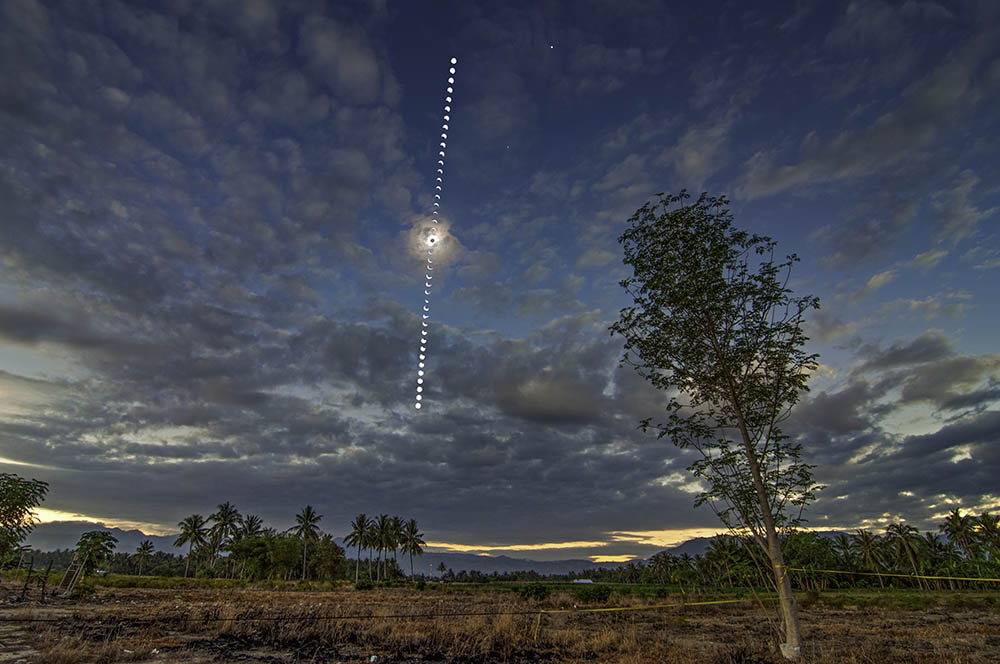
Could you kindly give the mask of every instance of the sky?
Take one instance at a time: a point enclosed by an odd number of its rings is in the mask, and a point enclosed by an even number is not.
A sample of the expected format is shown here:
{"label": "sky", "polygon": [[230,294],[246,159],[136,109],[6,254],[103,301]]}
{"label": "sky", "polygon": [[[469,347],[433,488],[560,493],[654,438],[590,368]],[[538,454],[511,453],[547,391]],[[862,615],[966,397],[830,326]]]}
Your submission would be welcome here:
{"label": "sky", "polygon": [[[775,238],[779,252],[799,254],[789,287],[821,299],[805,328],[821,364],[787,426],[825,489],[806,514],[811,528],[882,528],[895,519],[932,530],[954,506],[973,512],[1000,509],[1000,355],[996,290],[1000,266],[1000,5],[992,0],[745,3],[629,0],[405,2],[234,0],[154,2],[7,0],[0,8],[0,470],[50,482],[41,520],[83,519],[165,535],[190,513],[210,514],[225,500],[284,529],[307,503],[323,516],[320,527],[340,538],[357,512],[416,518],[431,549],[551,559],[623,560],[721,530],[711,510],[692,507],[700,487],[685,469],[695,458],[636,426],[662,412],[667,399],[628,367],[619,368],[624,341],[607,330],[630,301],[618,282],[630,275],[619,240],[631,215],[659,192],[727,195],[736,226]],[[427,330],[421,409],[414,409],[420,330]],[[428,234],[435,234],[433,288],[425,295]],[[448,145],[440,184],[436,180],[441,141]]]}

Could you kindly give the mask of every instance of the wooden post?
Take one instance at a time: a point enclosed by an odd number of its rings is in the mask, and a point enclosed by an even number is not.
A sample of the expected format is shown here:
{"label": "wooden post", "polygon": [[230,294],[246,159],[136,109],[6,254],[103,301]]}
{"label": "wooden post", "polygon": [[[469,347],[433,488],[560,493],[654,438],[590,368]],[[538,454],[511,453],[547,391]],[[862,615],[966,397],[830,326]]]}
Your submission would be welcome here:
{"label": "wooden post", "polygon": [[46,589],[47,579],[52,567],[54,561],[51,558],[46,569],[45,575],[41,578],[41,602],[45,602],[45,595]]}
{"label": "wooden post", "polygon": [[24,601],[33,570],[33,556],[32,556],[29,563],[29,567],[27,573],[25,577],[24,583],[20,597],[18,601]]}

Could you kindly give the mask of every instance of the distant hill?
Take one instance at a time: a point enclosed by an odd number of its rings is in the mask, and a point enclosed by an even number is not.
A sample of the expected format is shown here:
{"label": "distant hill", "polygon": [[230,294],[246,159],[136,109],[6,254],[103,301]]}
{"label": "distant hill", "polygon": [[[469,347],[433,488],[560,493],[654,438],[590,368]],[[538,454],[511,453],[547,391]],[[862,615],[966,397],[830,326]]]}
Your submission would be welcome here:
{"label": "distant hill", "polygon": [[686,541],[680,544],[665,550],[665,552],[674,555],[681,555],[686,553],[692,556],[704,554],[708,547],[711,538],[703,537],[698,537]]}
{"label": "distant hill", "polygon": [[[667,549],[663,552],[673,555],[681,555],[686,553],[692,556],[698,555],[702,555],[707,551],[711,538],[701,537],[688,540],[679,545]],[[831,539],[840,534],[844,534],[851,535],[853,531],[811,531],[825,538]]]}
{"label": "distant hill", "polygon": [[130,530],[108,527],[101,522],[73,521],[61,521],[38,524],[26,539],[25,543],[34,549],[44,551],[75,548],[81,534],[88,531],[96,530],[109,531],[118,541],[115,551],[133,553],[143,540],[151,540],[156,550],[176,554],[185,553],[182,549],[172,546],[178,535],[168,535],[164,536],[148,535],[136,529]]}

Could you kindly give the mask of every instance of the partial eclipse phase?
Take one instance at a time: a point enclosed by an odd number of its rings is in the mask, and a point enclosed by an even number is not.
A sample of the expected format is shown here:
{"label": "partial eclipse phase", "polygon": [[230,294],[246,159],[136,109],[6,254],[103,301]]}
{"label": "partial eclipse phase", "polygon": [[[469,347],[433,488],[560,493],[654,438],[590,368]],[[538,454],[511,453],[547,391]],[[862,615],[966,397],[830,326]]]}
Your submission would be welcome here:
{"label": "partial eclipse phase", "polygon": [[[430,218],[417,223],[410,233],[409,244],[414,253],[425,250],[427,254],[425,272],[424,295],[430,296],[433,276],[428,273],[433,270],[431,255],[444,259],[446,264],[450,252],[455,250],[456,244],[449,239],[447,219],[444,224],[436,217],[441,198],[441,193],[434,193],[432,198],[433,210]],[[450,118],[454,79],[456,72],[457,58],[451,57],[447,81],[442,131],[440,138],[435,183],[442,183],[434,186],[433,192],[442,192],[444,158],[447,145]],[[414,408],[421,409],[425,360],[427,329],[421,329],[421,345],[419,346],[417,380]],[[428,328],[429,313],[421,313],[421,328]],[[430,300],[425,297],[421,312],[429,312]]]}

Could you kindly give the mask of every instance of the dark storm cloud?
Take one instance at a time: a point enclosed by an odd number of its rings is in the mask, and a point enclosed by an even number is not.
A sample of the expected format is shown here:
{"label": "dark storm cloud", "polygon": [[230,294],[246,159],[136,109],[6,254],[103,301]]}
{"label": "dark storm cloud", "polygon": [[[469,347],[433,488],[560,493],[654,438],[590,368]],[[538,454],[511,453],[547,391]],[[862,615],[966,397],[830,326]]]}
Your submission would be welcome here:
{"label": "dark storm cloud", "polygon": [[[850,374],[850,382],[836,391],[821,391],[798,404],[785,430],[803,443],[808,460],[818,465],[815,474],[820,483],[829,485],[811,511],[828,523],[847,526],[869,520],[869,524],[885,524],[885,519],[905,519],[921,527],[932,527],[931,516],[941,512],[942,496],[975,506],[995,491],[994,475],[1000,471],[999,461],[991,452],[997,442],[997,412],[986,409],[998,400],[999,359],[994,355],[976,356],[958,355],[951,339],[940,330],[930,329],[910,341],[898,340],[884,347],[863,344],[856,350],[860,361]],[[931,405],[939,416],[932,433],[906,436],[887,432],[883,420],[907,405]],[[964,449],[970,450],[971,460],[954,459]],[[850,496],[841,502],[836,496]]]}
{"label": "dark storm cloud", "polygon": [[900,340],[883,349],[868,345],[858,350],[860,354],[870,357],[858,369],[859,371],[872,370],[883,370],[928,362],[941,359],[955,353],[953,343],[945,332],[931,329],[925,332],[908,344]]}
{"label": "dark storm cloud", "polygon": [[[892,456],[895,460],[903,461],[908,458],[930,460],[933,456],[949,452],[960,446],[973,445],[979,450],[986,451],[984,445],[994,442],[1000,434],[1000,411],[986,413],[943,427],[935,433],[908,437],[903,441],[901,450]],[[992,460],[997,460],[993,454]]]}
{"label": "dark storm cloud", "polygon": [[29,345],[47,342],[62,344],[76,349],[87,350],[113,350],[124,355],[130,345],[134,353],[142,348],[136,347],[130,341],[103,334],[91,328],[90,321],[79,311],[72,317],[61,317],[48,312],[19,308],[0,306],[0,338],[15,343]]}
{"label": "dark storm cloud", "polygon": [[960,403],[962,395],[988,377],[993,378],[1000,376],[1000,355],[974,357],[963,356],[941,360],[924,364],[913,370],[902,383],[902,403],[917,402],[929,402],[941,408],[947,403]]}

